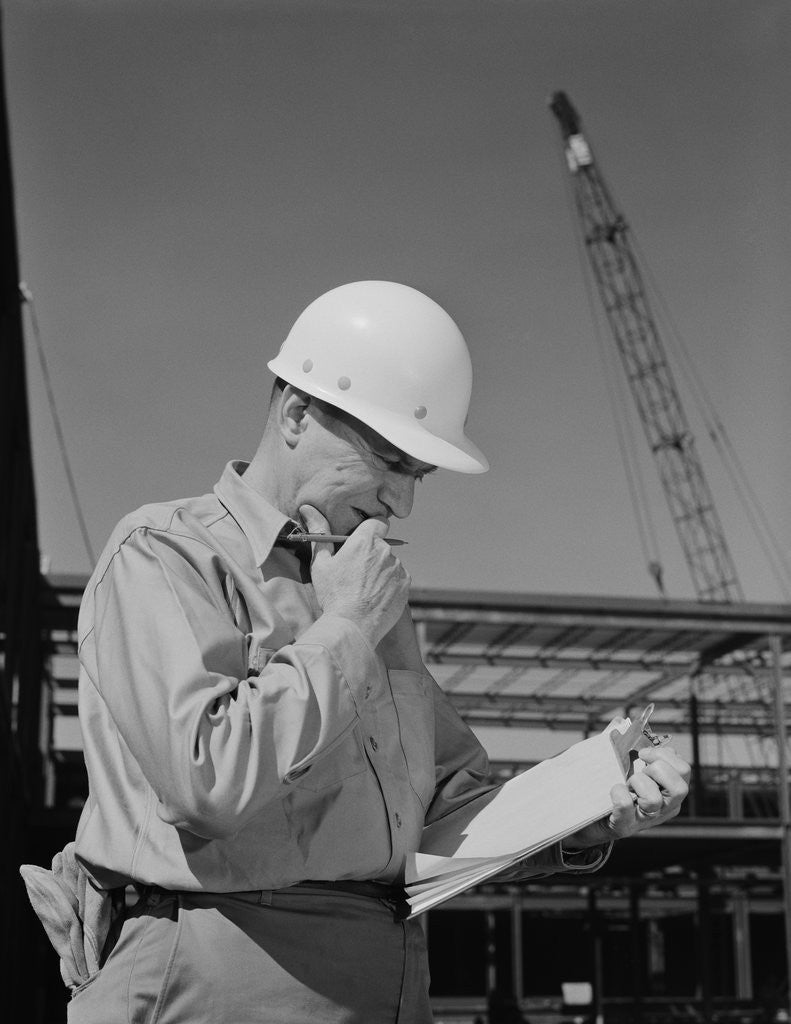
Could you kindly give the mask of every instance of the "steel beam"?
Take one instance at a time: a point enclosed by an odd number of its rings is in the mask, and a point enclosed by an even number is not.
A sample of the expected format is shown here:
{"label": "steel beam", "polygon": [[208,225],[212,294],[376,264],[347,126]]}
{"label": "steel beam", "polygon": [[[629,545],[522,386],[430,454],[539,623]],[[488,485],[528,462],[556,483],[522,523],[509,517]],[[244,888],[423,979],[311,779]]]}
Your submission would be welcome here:
{"label": "steel beam", "polygon": [[[791,805],[789,801],[788,755],[787,742],[788,733],[786,709],[783,690],[783,680],[782,659],[783,649],[782,638],[778,636],[771,636],[770,641],[774,687],[776,723],[776,735],[778,759],[778,784],[779,812],[781,825],[782,863],[783,870],[785,938],[786,942],[786,977],[791,980]],[[791,989],[786,994],[786,1008],[791,1012]]]}

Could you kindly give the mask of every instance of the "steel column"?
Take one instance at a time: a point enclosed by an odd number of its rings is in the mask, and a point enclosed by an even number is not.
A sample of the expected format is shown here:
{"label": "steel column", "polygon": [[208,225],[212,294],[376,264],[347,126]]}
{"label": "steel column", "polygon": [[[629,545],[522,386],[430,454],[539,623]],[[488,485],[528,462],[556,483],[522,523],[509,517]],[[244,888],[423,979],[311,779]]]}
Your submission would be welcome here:
{"label": "steel column", "polygon": [[632,883],[629,889],[630,929],[634,959],[632,967],[633,1024],[641,1024],[643,1017],[643,966],[644,944],[641,933],[640,924],[640,885]]}
{"label": "steel column", "polygon": [[588,907],[592,946],[593,978],[593,1004],[595,1024],[604,1024],[603,1001],[603,950],[601,921],[597,906],[596,890],[592,886],[588,892]]}
{"label": "steel column", "polygon": [[782,860],[786,950],[787,1008],[791,1012],[791,806],[789,802],[789,792],[786,707],[784,697],[782,663],[783,644],[781,636],[771,636],[769,641],[772,658],[778,761],[778,783],[779,811],[782,833]]}
{"label": "steel column", "polygon": [[517,1003],[520,1007],[524,996],[523,973],[522,928],[522,898],[518,895],[514,895],[511,906],[512,966],[513,992]]}
{"label": "steel column", "polygon": [[739,892],[734,895],[732,902],[734,955],[736,974],[736,998],[747,1000],[752,999],[753,995],[750,930],[749,900],[746,892]]}

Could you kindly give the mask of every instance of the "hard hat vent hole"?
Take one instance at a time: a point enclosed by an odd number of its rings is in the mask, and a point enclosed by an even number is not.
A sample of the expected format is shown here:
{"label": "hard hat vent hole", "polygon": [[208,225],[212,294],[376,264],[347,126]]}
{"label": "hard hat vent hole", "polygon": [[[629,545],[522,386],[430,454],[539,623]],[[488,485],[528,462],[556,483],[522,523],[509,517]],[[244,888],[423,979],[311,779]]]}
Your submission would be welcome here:
{"label": "hard hat vent hole", "polygon": [[338,378],[337,385],[339,389],[344,391],[349,389],[351,386],[351,380],[346,376],[342,376]]}
{"label": "hard hat vent hole", "polygon": [[313,369],[313,362],[311,359],[307,359],[302,363],[302,368],[303,372],[308,373]]}
{"label": "hard hat vent hole", "polygon": [[424,419],[427,414],[427,410],[425,406],[418,406],[414,411],[414,415],[416,419]]}

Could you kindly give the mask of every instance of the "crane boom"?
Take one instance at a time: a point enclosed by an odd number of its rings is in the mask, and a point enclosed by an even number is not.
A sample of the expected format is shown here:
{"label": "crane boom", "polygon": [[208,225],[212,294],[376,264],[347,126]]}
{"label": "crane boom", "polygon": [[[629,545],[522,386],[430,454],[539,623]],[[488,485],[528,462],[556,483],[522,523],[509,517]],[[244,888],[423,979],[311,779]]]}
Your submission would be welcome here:
{"label": "crane boom", "polygon": [[599,292],[659,475],[699,600],[726,602],[743,600],[743,594],[712,497],[649,304],[629,237],[628,224],[616,207],[594,161],[590,147],[581,130],[579,116],[565,93],[556,91],[550,99],[550,108],[559,122],[586,249]]}

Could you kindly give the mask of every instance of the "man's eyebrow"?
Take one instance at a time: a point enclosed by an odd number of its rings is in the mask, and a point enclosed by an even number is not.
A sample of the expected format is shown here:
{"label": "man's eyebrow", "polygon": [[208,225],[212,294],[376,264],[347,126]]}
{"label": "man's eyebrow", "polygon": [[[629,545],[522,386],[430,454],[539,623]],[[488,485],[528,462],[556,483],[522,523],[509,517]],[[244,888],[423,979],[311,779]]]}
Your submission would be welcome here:
{"label": "man's eyebrow", "polygon": [[434,465],[423,463],[408,456],[399,459],[399,463],[405,472],[418,473],[423,476],[435,472],[438,467]]}
{"label": "man's eyebrow", "polygon": [[384,438],[367,438],[360,435],[366,448],[374,455],[389,461],[398,466],[403,472],[424,475],[435,472],[437,468],[435,465],[424,463],[410,456]]}

